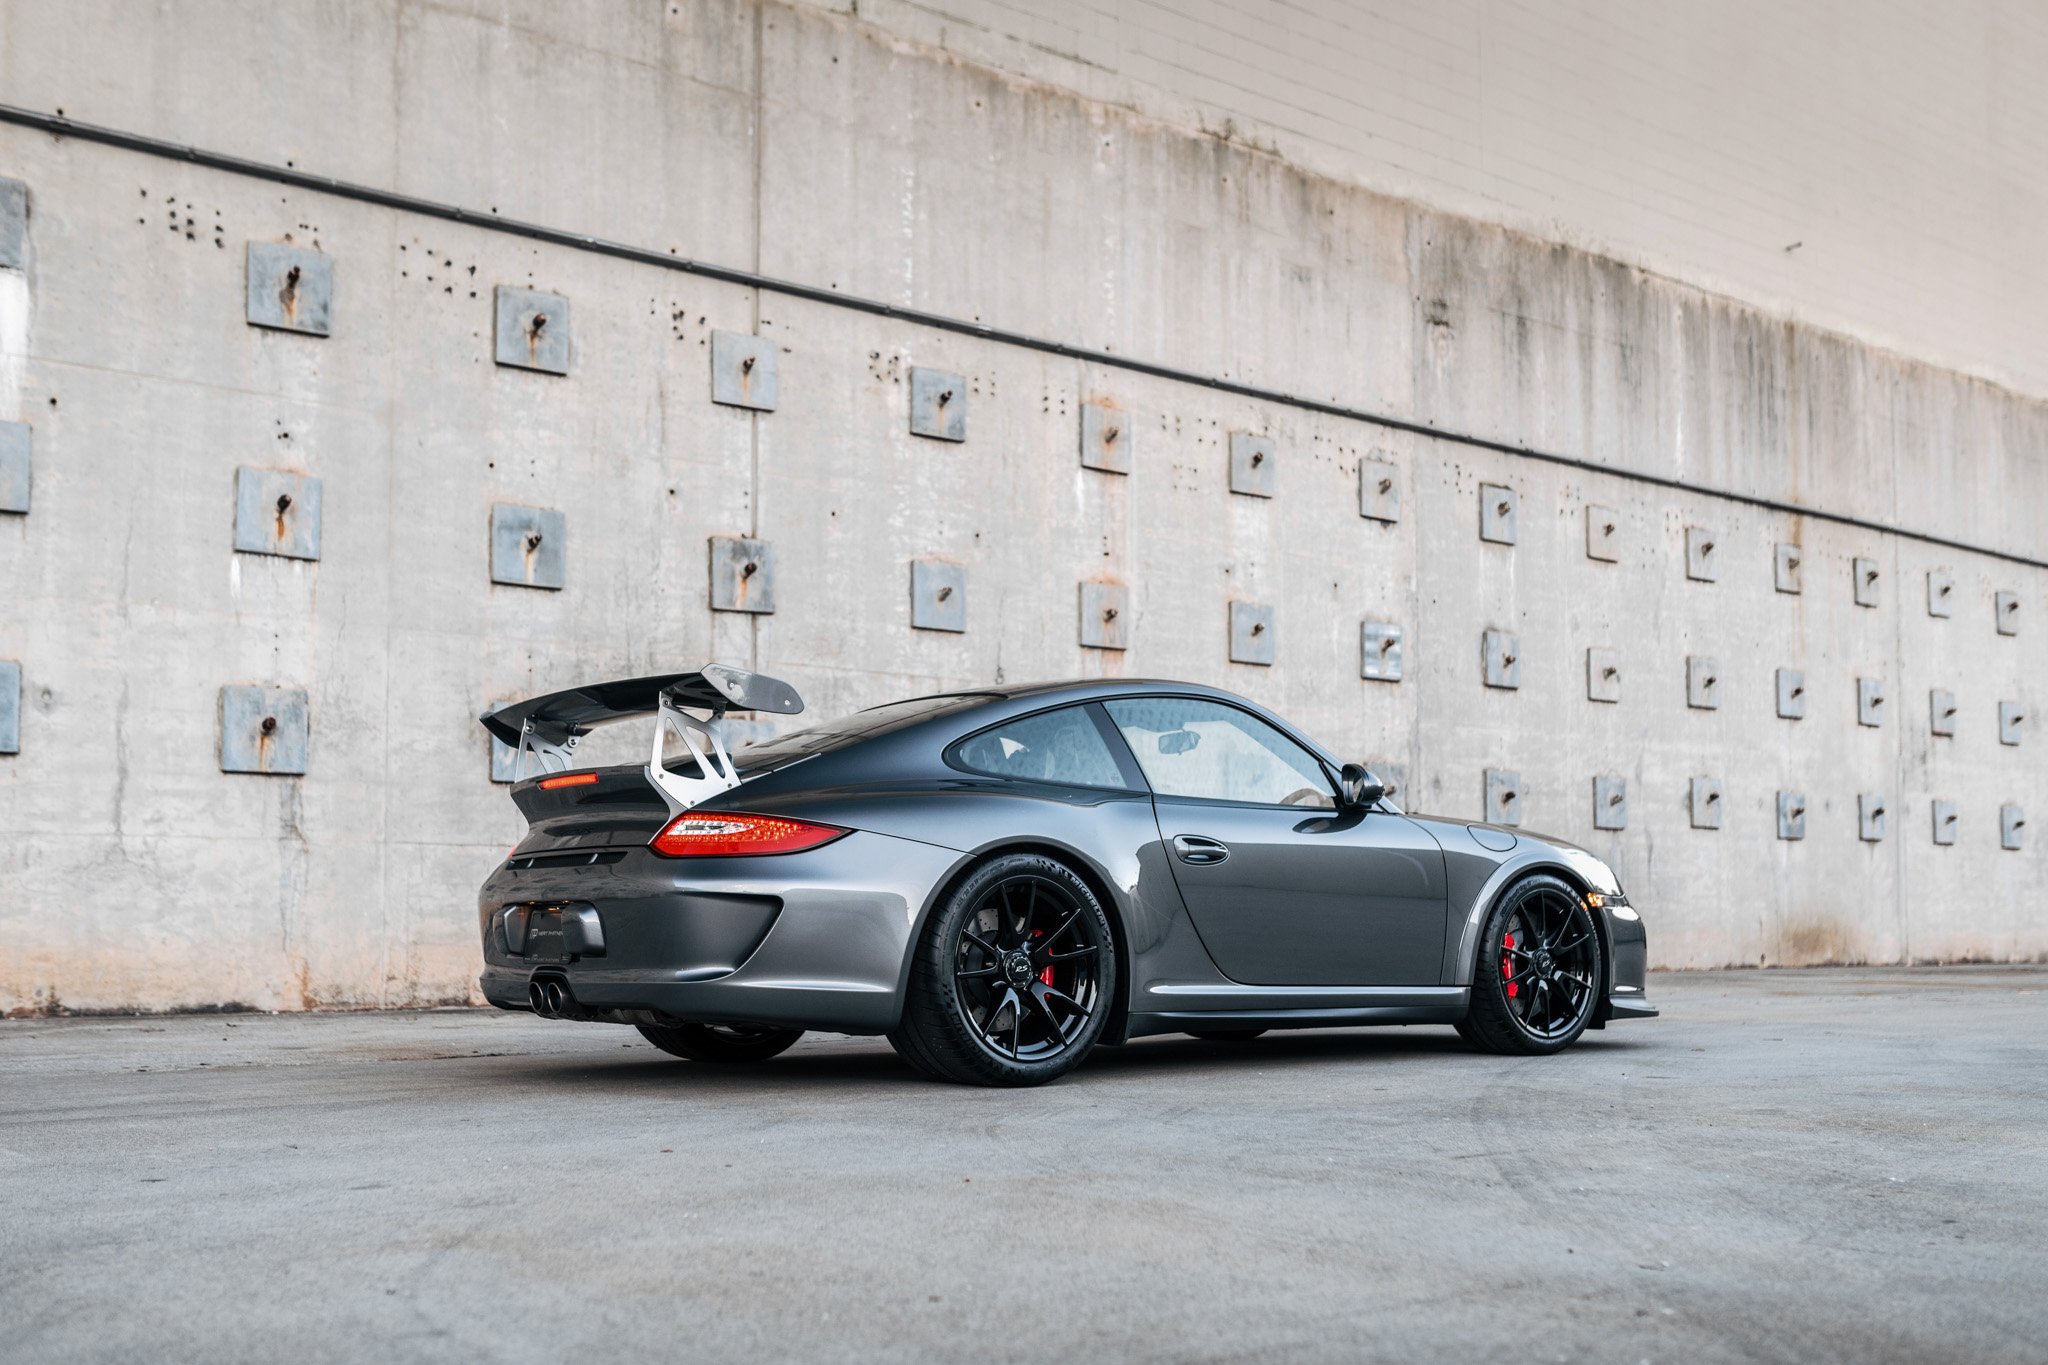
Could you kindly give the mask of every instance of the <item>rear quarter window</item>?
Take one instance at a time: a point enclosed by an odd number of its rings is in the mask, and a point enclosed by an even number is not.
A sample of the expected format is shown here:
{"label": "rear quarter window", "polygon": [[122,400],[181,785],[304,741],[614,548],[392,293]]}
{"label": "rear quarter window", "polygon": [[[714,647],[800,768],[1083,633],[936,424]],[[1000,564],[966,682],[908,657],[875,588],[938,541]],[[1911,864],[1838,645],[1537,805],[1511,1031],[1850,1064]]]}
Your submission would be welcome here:
{"label": "rear quarter window", "polygon": [[1130,790],[1093,716],[1080,706],[1072,706],[1006,721],[958,742],[947,752],[949,760],[965,770],[997,777],[1067,786]]}

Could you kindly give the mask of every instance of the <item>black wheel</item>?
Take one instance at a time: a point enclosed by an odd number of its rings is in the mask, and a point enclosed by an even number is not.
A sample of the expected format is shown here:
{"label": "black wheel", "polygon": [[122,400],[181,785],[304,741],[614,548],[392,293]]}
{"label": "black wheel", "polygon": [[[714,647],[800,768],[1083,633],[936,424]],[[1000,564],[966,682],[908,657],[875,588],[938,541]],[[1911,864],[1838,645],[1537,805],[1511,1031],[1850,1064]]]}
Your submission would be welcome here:
{"label": "black wheel", "polygon": [[1477,1046],[1496,1053],[1547,1054],[1563,1050],[1578,1038],[1592,1017],[1603,972],[1599,935],[1582,897],[1572,886],[1556,877],[1539,873],[1515,884],[1501,898],[1487,919],[1472,980],[1470,1014],[1459,1032]]}
{"label": "black wheel", "polygon": [[1259,1027],[1249,1029],[1240,1029],[1188,1031],[1188,1036],[1207,1041],[1238,1042],[1249,1041],[1262,1035],[1266,1030]]}
{"label": "black wheel", "polygon": [[888,1040],[913,1065],[934,1078],[962,1083],[1004,1086],[1036,1085],[1056,1079],[1080,1063],[1102,1032],[1114,996],[1115,950],[1106,914],[1088,885],[1066,865],[1047,856],[1020,853],[998,856],[974,871],[931,916],[916,948],[902,1022]]}
{"label": "black wheel", "polygon": [[750,1025],[680,1022],[668,1025],[637,1025],[638,1031],[655,1046],[672,1055],[694,1061],[720,1063],[741,1063],[765,1061],[785,1051],[803,1036],[803,1030]]}

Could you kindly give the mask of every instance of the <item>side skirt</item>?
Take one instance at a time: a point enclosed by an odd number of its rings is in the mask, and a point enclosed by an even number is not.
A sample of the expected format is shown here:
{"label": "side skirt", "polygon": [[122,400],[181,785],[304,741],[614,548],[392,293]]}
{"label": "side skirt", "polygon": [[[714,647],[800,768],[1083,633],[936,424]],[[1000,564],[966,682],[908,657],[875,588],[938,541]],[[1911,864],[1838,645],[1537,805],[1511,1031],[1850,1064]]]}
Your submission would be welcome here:
{"label": "side skirt", "polygon": [[1245,1028],[1272,1029],[1336,1028],[1381,1025],[1429,1024],[1453,1025],[1464,1019],[1468,1011],[1467,992],[1458,989],[1455,1002],[1424,1005],[1416,1004],[1296,1009],[1243,1009],[1139,1013],[1129,1016],[1127,1036],[1131,1038],[1168,1033]]}

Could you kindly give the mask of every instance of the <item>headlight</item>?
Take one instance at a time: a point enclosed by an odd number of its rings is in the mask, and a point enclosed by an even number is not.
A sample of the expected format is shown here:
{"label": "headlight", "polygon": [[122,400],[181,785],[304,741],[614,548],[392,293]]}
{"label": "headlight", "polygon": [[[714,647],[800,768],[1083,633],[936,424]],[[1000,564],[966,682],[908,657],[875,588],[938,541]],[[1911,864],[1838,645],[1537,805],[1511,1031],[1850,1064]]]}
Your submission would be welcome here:
{"label": "headlight", "polygon": [[1611,868],[1597,857],[1576,848],[1563,849],[1564,861],[1583,877],[1593,889],[1608,895],[1619,895],[1621,891],[1620,883]]}

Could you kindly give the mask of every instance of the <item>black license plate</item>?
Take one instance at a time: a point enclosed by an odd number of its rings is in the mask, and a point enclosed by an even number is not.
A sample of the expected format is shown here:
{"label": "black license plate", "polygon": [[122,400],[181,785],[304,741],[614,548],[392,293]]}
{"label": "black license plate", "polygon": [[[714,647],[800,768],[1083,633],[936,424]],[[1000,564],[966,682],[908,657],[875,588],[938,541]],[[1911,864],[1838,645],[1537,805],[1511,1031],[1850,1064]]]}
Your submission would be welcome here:
{"label": "black license plate", "polygon": [[557,909],[536,909],[529,911],[521,955],[530,960],[555,963],[564,961],[564,941],[561,912]]}

